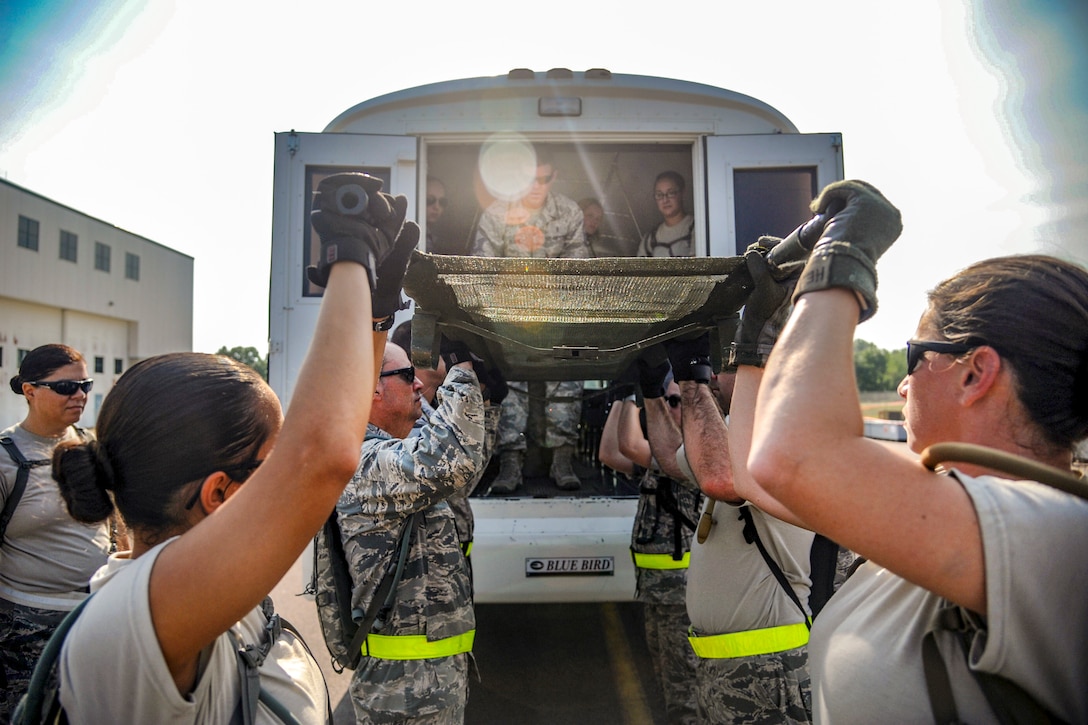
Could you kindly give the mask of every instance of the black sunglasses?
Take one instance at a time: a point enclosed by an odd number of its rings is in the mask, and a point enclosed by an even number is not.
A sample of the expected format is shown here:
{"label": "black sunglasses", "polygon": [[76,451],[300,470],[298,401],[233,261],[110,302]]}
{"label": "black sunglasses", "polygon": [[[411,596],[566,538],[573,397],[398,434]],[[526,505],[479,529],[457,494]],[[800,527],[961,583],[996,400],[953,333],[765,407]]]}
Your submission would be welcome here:
{"label": "black sunglasses", "polygon": [[427,206],[437,205],[441,208],[446,208],[448,201],[446,197],[438,197],[431,195],[426,196]]}
{"label": "black sunglasses", "polygon": [[907,375],[911,375],[926,352],[930,351],[945,354],[961,355],[968,352],[978,346],[945,341],[909,340],[906,345],[907,365]]}
{"label": "black sunglasses", "polygon": [[59,395],[70,397],[80,390],[87,394],[93,387],[93,379],[88,379],[81,380],[36,381],[29,383],[36,387],[45,387],[50,389]]}
{"label": "black sunglasses", "polygon": [[380,372],[379,377],[382,378],[392,376],[399,376],[406,382],[410,384],[414,383],[416,376],[414,366],[407,366],[409,367]]}
{"label": "black sunglasses", "polygon": [[221,471],[227,474],[231,480],[240,484],[244,483],[263,462],[263,459],[256,459],[240,464],[229,466],[216,468],[212,471],[199,477],[200,483],[197,487],[194,493],[185,505],[185,510],[191,510],[198,500],[203,486],[203,482],[206,477],[216,471]]}
{"label": "black sunglasses", "polygon": [[681,401],[681,396],[674,394],[666,396],[666,400],[668,404],[671,408],[676,408],[680,405]]}

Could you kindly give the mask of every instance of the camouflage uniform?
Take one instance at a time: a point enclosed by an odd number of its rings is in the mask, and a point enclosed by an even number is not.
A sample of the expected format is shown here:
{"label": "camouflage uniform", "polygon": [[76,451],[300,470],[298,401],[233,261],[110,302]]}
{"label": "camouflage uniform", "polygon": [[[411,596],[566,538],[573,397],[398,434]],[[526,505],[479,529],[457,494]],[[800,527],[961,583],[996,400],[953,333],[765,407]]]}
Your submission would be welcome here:
{"label": "camouflage uniform", "polygon": [[36,663],[52,634],[68,612],[24,606],[0,598],[0,683],[4,695],[0,700],[0,722],[9,722],[20,697],[26,692]]}
{"label": "camouflage uniform", "polygon": [[[642,603],[647,643],[657,677],[663,688],[668,723],[698,723],[696,688],[696,667],[698,660],[686,638],[690,624],[685,603],[687,569],[642,568],[636,565],[637,586],[636,600]],[[693,531],[699,514],[701,493],[662,475],[647,470],[640,483],[640,495],[631,538],[631,551],[646,554],[665,554],[677,560],[690,550]]]}
{"label": "camouflage uniform", "polygon": [[476,256],[497,257],[585,258],[592,256],[584,238],[582,211],[575,202],[561,195],[550,193],[539,210],[529,210],[518,203],[494,202],[481,215],[472,254]]}
{"label": "camouflage uniform", "polygon": [[[586,258],[592,257],[584,237],[582,209],[575,202],[561,195],[550,193],[540,210],[531,211],[516,203],[495,202],[486,209],[481,217],[473,250],[473,255],[493,257]],[[543,447],[548,448],[577,444],[581,405],[580,399],[582,384],[579,380],[547,384],[546,432]],[[529,400],[523,385],[510,385],[510,392],[503,401],[497,449],[503,451],[526,450],[525,432],[528,420]]]}
{"label": "camouflage uniform", "polygon": [[[403,575],[396,591],[394,605],[379,635],[425,635],[430,642],[468,633],[475,629],[469,578],[452,511],[446,499],[452,494],[477,482],[487,464],[484,406],[475,373],[454,367],[436,394],[436,410],[419,435],[397,440],[374,426],[369,426],[357,471],[337,504],[345,551],[354,578],[353,607],[366,612],[379,584],[396,557],[395,544],[400,530],[415,511],[424,511],[419,530],[413,532]],[[462,723],[467,695],[468,653],[429,659],[391,660],[365,656],[352,678],[350,690],[358,721],[378,723],[413,722]]]}
{"label": "camouflage uniform", "polygon": [[[705,542],[693,544],[686,601],[694,635],[703,637],[799,624],[806,620],[797,606],[784,592],[754,543],[746,542],[738,507],[718,502],[713,511],[713,525]],[[697,666],[698,702],[706,723],[811,723],[811,688],[807,662],[807,645],[783,651],[727,658],[700,657]],[[809,591],[809,556],[813,534],[770,517],[755,507],[748,505],[761,540],[783,572],[802,603],[807,602]]]}
{"label": "camouflage uniform", "polygon": [[[582,410],[581,401],[582,383],[578,381],[547,382],[546,387],[548,401],[545,410],[546,426],[543,447],[554,448],[564,445],[576,445],[578,441],[578,431]],[[527,445],[525,434],[528,423],[530,402],[525,383],[510,385],[509,393],[502,403],[496,448],[501,451],[510,450],[526,451]]]}

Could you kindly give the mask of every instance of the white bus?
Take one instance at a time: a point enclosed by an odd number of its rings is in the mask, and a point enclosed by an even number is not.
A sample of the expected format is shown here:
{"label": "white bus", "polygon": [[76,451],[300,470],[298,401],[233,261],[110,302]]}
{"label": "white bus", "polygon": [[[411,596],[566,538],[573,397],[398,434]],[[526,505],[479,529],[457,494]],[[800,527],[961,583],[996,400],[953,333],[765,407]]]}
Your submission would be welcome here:
{"label": "white bus", "polygon": [[[641,236],[661,221],[653,196],[654,177],[669,169],[685,178],[684,204],[695,219],[695,255],[701,257],[736,257],[761,234],[785,235],[811,216],[807,205],[825,184],[844,178],[841,133],[801,133],[787,117],[763,101],[721,88],[666,78],[614,74],[605,69],[532,71],[518,68],[503,76],[455,80],[402,90],[362,102],[339,115],[321,133],[283,132],[276,134],[270,306],[269,379],[286,407],[317,318],[321,289],[310,286],[304,271],[320,245],[309,224],[309,200],[320,177],[342,171],[361,171],[383,178],[387,192],[408,196],[410,214],[436,241],[420,250],[436,254],[469,255],[481,212],[495,197],[482,165],[496,141],[517,139],[547,151],[558,172],[552,191],[575,200],[597,198],[605,211],[596,256],[634,256]],[[583,482],[581,491],[565,492],[528,479],[535,473],[527,466],[526,485],[511,495],[489,496],[485,478],[470,500],[477,521],[472,556],[477,602],[572,602],[629,600],[634,597],[635,577],[628,546],[638,491],[596,464],[595,437],[603,415],[603,380],[584,383],[585,435],[576,468]],[[442,180],[449,204],[436,229],[426,229],[427,177]]]}

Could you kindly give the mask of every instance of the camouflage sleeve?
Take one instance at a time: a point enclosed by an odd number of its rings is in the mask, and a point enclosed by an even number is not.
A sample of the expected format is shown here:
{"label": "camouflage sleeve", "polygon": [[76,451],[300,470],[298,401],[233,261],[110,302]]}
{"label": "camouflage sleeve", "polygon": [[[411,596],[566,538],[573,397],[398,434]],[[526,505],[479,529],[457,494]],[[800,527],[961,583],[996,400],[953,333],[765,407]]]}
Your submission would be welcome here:
{"label": "camouflage sleeve", "polygon": [[466,486],[450,496],[451,504],[454,499],[467,499],[473,492],[485,473],[487,465],[491,457],[497,437],[501,405],[484,405],[484,412],[485,426],[484,439],[483,464],[479,468],[478,472],[473,481]]}
{"label": "camouflage sleeve", "polygon": [[437,391],[435,412],[419,434],[405,439],[371,439],[364,442],[360,463],[338,506],[341,513],[388,518],[402,518],[445,499],[451,494],[477,480],[486,464],[483,402],[478,381],[474,372],[454,367]]}
{"label": "camouflage sleeve", "polygon": [[564,258],[588,258],[592,256],[585,240],[583,215],[580,208],[575,203],[572,210],[564,216],[563,221],[567,225],[566,242],[560,254]]}
{"label": "camouflage sleeve", "polygon": [[501,257],[506,256],[503,247],[503,226],[501,222],[501,216],[497,214],[494,208],[488,207],[481,215],[472,251],[472,256]]}

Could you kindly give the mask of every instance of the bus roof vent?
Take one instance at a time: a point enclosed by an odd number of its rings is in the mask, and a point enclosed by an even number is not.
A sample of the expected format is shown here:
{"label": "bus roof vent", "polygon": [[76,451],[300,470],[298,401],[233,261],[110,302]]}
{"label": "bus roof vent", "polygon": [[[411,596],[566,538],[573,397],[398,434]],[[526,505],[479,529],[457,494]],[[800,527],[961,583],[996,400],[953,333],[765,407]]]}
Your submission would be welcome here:
{"label": "bus roof vent", "polygon": [[611,80],[612,75],[610,70],[602,68],[593,68],[585,71],[584,75],[586,80]]}
{"label": "bus roof vent", "polygon": [[534,79],[535,75],[531,69],[525,68],[516,68],[509,71],[507,76],[508,80],[530,80]]}
{"label": "bus roof vent", "polygon": [[565,68],[554,68],[546,71],[546,78],[555,80],[556,79],[571,80],[574,76],[573,72],[569,69]]}

